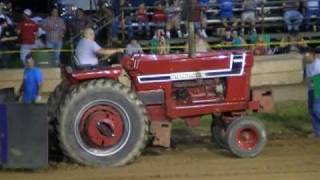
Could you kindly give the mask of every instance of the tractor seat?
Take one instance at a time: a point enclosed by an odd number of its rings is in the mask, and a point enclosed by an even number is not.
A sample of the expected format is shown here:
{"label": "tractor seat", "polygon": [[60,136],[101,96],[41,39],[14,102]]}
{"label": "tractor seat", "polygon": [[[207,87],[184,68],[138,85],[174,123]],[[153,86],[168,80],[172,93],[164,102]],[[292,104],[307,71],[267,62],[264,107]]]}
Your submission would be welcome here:
{"label": "tractor seat", "polygon": [[93,70],[99,68],[97,67],[101,67],[98,65],[94,65],[86,64],[88,65],[84,64],[80,64],[80,62],[76,55],[73,56],[75,64],[74,69],[75,70]]}

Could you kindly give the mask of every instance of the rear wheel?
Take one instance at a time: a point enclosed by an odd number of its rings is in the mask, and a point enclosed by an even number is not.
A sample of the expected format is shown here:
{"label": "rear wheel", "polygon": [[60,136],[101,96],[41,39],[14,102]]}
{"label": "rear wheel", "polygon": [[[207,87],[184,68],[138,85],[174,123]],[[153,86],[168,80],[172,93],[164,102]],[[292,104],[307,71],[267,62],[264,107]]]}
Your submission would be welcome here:
{"label": "rear wheel", "polygon": [[61,82],[61,83],[57,85],[57,86],[54,90],[50,95],[48,99],[47,106],[48,104],[48,121],[50,122],[57,118],[57,113],[59,105],[67,92],[68,92],[68,82],[64,81]]}
{"label": "rear wheel", "polygon": [[252,117],[243,117],[241,118],[236,120],[231,123],[227,129],[227,144],[230,151],[235,155],[242,158],[247,158],[254,157],[261,153],[267,141],[267,137],[265,129],[263,123],[258,120]]}
{"label": "rear wheel", "polygon": [[146,144],[149,128],[145,110],[141,101],[137,99],[137,96],[126,87],[120,83],[108,80],[93,80],[82,84],[74,89],[66,98],[59,110],[59,120],[58,124],[59,138],[62,148],[67,156],[79,163],[86,165],[122,166],[131,162],[140,155]]}
{"label": "rear wheel", "polygon": [[64,98],[68,91],[69,91],[68,82],[64,81],[62,81],[54,90],[50,95],[48,101],[47,106],[48,104],[48,115],[49,139],[49,147],[50,153],[49,151],[50,160],[58,161],[62,161],[63,160],[63,156],[62,151],[59,145],[59,142],[57,136],[57,131],[56,127],[57,123],[57,114],[59,106],[61,102]]}

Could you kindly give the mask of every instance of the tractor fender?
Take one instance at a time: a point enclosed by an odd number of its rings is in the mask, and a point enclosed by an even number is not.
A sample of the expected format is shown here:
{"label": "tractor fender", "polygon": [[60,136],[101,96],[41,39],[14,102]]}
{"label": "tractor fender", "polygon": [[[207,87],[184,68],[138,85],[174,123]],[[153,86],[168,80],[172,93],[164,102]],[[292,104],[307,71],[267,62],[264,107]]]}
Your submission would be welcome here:
{"label": "tractor fender", "polygon": [[119,77],[123,72],[124,71],[122,67],[118,66],[120,67],[109,67],[92,69],[77,71],[76,71],[71,74],[72,78],[73,79],[78,82],[81,82],[89,80],[100,79],[111,79],[117,81]]}

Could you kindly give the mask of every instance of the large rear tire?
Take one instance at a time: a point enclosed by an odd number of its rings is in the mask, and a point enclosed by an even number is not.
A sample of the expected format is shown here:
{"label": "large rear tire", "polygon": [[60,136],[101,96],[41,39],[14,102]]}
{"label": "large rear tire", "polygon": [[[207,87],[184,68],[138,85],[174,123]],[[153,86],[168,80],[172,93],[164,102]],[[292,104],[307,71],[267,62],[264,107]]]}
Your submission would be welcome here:
{"label": "large rear tire", "polygon": [[239,119],[235,120],[231,123],[227,129],[227,144],[229,149],[232,153],[238,157],[243,158],[249,158],[254,157],[260,154],[266,145],[267,139],[265,128],[262,122],[255,118],[251,117],[242,117]]}
{"label": "large rear tire", "polygon": [[59,83],[52,93],[50,95],[48,99],[47,106],[48,104],[48,119],[49,123],[57,118],[57,114],[59,106],[62,100],[65,96],[69,90],[68,86],[68,82],[64,81],[60,82],[62,83]]}
{"label": "large rear tire", "polygon": [[69,90],[68,82],[66,81],[62,81],[54,90],[50,95],[47,103],[48,107],[48,125],[49,129],[48,133],[49,139],[49,156],[50,160],[58,161],[62,161],[64,157],[61,149],[59,145],[59,142],[57,136],[57,128],[56,130],[57,122],[57,114],[59,106],[67,93]]}
{"label": "large rear tire", "polygon": [[81,84],[68,94],[59,109],[58,125],[59,139],[62,148],[65,154],[76,162],[84,165],[99,166],[120,166],[128,164],[137,158],[145,148],[148,136],[149,128],[146,112],[142,103],[132,91],[120,83],[109,80],[92,80]]}

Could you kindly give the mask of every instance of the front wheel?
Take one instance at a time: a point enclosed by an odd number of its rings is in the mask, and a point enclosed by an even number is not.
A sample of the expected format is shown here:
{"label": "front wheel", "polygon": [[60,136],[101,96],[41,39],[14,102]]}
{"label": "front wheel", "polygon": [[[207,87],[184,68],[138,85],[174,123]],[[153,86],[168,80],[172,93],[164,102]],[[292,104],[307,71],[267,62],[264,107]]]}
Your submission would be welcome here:
{"label": "front wheel", "polygon": [[211,141],[217,145],[220,148],[226,149],[227,148],[226,139],[226,129],[225,125],[222,120],[222,117],[213,117],[213,119],[211,125]]}
{"label": "front wheel", "polygon": [[121,166],[131,162],[140,155],[146,144],[149,127],[146,112],[141,102],[132,91],[120,83],[108,80],[92,80],[94,81],[85,82],[76,87],[66,98],[59,110],[59,116],[58,129],[61,146],[65,154],[73,160],[81,164],[97,166]]}
{"label": "front wheel", "polygon": [[267,137],[265,129],[263,124],[259,120],[252,117],[243,117],[241,118],[236,120],[231,123],[227,129],[227,144],[229,149],[232,153],[238,157],[245,158],[255,157],[256,156],[261,153],[265,146],[267,141]]}

